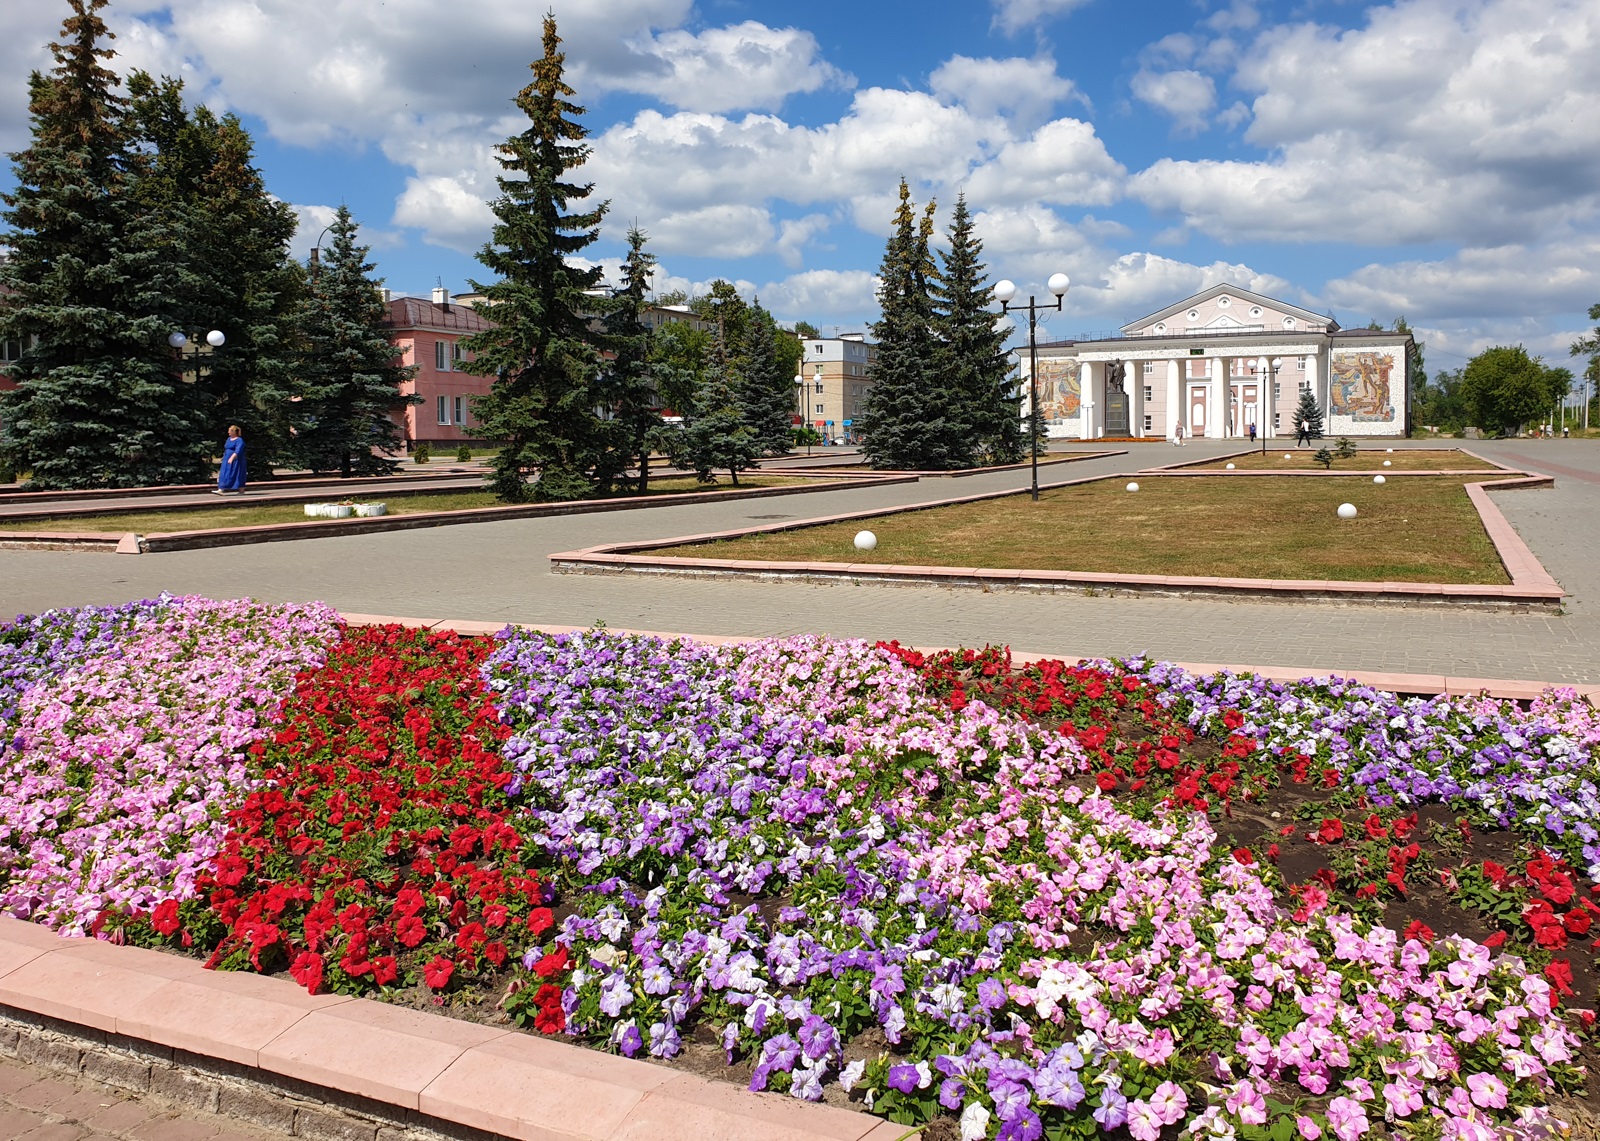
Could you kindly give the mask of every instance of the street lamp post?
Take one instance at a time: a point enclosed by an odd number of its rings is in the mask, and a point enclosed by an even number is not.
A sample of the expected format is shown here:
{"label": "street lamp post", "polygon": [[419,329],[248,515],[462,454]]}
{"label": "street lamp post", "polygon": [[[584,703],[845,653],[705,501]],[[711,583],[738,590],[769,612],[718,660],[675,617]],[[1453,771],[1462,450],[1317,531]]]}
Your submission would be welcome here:
{"label": "street lamp post", "polygon": [[796,384],[799,419],[799,428],[805,439],[807,457],[811,456],[811,446],[809,426],[806,417],[807,400],[806,395],[806,379],[803,373],[798,373],[794,379]]}
{"label": "street lamp post", "polygon": [[[1064,298],[1070,287],[1070,280],[1066,274],[1057,273],[1048,278],[1047,287],[1056,300],[1054,305],[1039,306],[1034,295],[1030,295],[1027,303],[1029,348],[1031,489],[1031,499],[1036,502],[1039,498],[1038,469],[1039,435],[1039,405],[1037,391],[1037,351],[1036,328],[1040,310],[1062,311]],[[1011,280],[1000,280],[993,288],[993,296],[1002,305],[1002,314],[1010,313],[1014,307],[1019,313],[1023,307],[1019,304],[1013,307],[1011,303],[1018,290]]]}
{"label": "street lamp post", "polygon": [[[180,372],[187,373],[192,369],[198,382],[200,369],[199,360],[204,351],[197,345],[192,351],[186,351],[189,341],[188,335],[181,331],[172,331],[167,338],[168,345],[179,353],[180,361],[193,361],[192,366],[180,366]],[[206,334],[204,338],[206,344],[212,349],[221,348],[226,342],[226,336],[222,331],[214,329]]]}
{"label": "street lamp post", "polygon": [[[1268,425],[1264,422],[1263,411],[1266,407],[1268,393],[1271,392],[1273,405],[1276,409],[1277,394],[1275,387],[1277,383],[1277,376],[1283,362],[1281,356],[1268,361],[1264,357],[1261,361],[1269,366],[1268,375],[1259,378],[1261,387],[1256,405],[1258,434],[1260,439],[1262,455],[1266,453],[1266,434]],[[1252,370],[1256,367],[1252,362]]]}

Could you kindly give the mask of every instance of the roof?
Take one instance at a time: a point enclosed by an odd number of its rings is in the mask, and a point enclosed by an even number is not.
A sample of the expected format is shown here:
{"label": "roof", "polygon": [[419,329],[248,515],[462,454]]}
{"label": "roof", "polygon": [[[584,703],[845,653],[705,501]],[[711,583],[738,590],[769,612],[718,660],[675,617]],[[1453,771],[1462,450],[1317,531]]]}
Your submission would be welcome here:
{"label": "roof", "polygon": [[1250,291],[1230,283],[1224,282],[1123,326],[1122,332],[1131,333],[1145,326],[1165,319],[1225,293],[1291,315],[1308,322],[1326,326],[1329,332],[1338,331],[1340,327],[1337,321],[1330,316],[1315,313],[1287,302]]}
{"label": "roof", "polygon": [[388,301],[388,325],[395,330],[427,329],[456,333],[476,333],[494,326],[469,306],[458,304],[439,305],[425,298],[400,297]]}

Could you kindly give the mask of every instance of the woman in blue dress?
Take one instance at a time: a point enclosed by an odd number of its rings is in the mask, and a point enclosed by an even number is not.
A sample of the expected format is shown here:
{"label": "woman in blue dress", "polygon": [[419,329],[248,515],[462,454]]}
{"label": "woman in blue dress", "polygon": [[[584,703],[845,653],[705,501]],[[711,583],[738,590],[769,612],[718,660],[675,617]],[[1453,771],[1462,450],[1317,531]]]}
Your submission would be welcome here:
{"label": "woman in blue dress", "polygon": [[228,439],[225,445],[218,477],[217,495],[230,492],[241,493],[246,485],[247,471],[244,443],[241,430],[236,424],[228,428]]}

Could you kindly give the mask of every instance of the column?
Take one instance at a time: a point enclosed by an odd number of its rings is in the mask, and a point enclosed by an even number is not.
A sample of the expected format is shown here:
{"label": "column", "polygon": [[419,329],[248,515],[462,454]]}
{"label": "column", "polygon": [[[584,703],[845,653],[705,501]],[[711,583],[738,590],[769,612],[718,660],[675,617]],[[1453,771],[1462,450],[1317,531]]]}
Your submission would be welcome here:
{"label": "column", "polygon": [[1230,363],[1227,358],[1210,358],[1208,364],[1210,373],[1207,387],[1206,438],[1223,438],[1227,405],[1227,391]]}
{"label": "column", "polygon": [[1132,389],[1130,396],[1130,434],[1135,437],[1143,437],[1144,402],[1143,395],[1146,378],[1145,370],[1147,361],[1133,361],[1127,363],[1127,370],[1131,379]]}
{"label": "column", "polygon": [[1166,392],[1166,412],[1165,435],[1171,439],[1176,425],[1183,424],[1187,435],[1187,414],[1185,393],[1181,378],[1183,362],[1180,358],[1167,361]]}
{"label": "column", "polygon": [[1081,371],[1080,386],[1080,422],[1082,439],[1089,440],[1099,438],[1097,396],[1102,384],[1105,367],[1104,362],[1085,361]]}

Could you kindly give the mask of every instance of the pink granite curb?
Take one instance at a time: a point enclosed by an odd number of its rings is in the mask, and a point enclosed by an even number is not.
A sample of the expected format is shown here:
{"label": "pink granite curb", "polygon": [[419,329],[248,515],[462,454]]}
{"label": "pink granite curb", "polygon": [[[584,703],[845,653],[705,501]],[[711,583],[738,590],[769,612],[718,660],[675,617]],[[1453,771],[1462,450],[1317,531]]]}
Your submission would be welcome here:
{"label": "pink granite curb", "polygon": [[[1571,689],[1596,705],[1600,705],[1600,685],[1397,672],[1174,661],[1174,665],[1196,675],[1225,672],[1254,675],[1281,682],[1345,680],[1404,695],[1430,696],[1487,694],[1492,697],[1527,701],[1552,688]],[[365,614],[345,612],[341,616],[349,626],[391,625],[451,632],[470,637],[494,636],[510,626],[555,635],[581,633],[594,627],[540,623],[505,623]],[[607,627],[611,633],[709,645],[738,645],[763,639],[746,635],[714,635]],[[1079,655],[1065,651],[1013,651],[1012,662],[1022,664],[1051,659],[1078,661],[1097,660],[1095,655]],[[914,646],[909,648],[927,654],[953,650],[958,647]]]}
{"label": "pink granite curb", "polygon": [[32,923],[0,916],[0,1009],[44,1017],[93,1032],[182,1049],[190,1054],[419,1112],[438,1121],[530,1141],[888,1141],[907,1132],[870,1115],[742,1089],[662,1066],[628,1059],[536,1036],[360,998],[309,995],[292,981],[251,974],[207,971],[197,960],[90,939],[62,938]]}
{"label": "pink granite curb", "polygon": [[[604,545],[549,555],[553,573],[622,573],[704,577],[726,576],[775,580],[1028,590],[1040,592],[1088,590],[1153,595],[1243,598],[1276,601],[1327,601],[1382,605],[1443,605],[1479,608],[1557,611],[1565,594],[1482,490],[1551,485],[1554,477],[1497,468],[1517,477],[1464,485],[1512,582],[1508,585],[1284,580],[1205,576],[1178,576],[1005,568],[927,567],[854,563],[785,563],[658,555],[650,552],[693,544],[884,517],[1015,496],[1026,491],[1008,490],[708,533]],[[1088,477],[1051,484],[1052,489],[1123,479],[1121,475]],[[1162,478],[1214,473],[1156,471],[1148,474]],[[1303,472],[1310,478],[1326,478],[1326,472]],[[1224,473],[1228,474],[1292,475],[1297,473]]]}
{"label": "pink granite curb", "polygon": [[105,551],[126,554],[154,553],[319,538],[329,538],[436,527],[577,514],[600,513],[680,505],[689,502],[721,502],[916,482],[916,476],[893,475],[829,480],[815,484],[761,488],[731,488],[721,491],[492,507],[458,511],[286,523],[247,527],[146,534],[84,532],[0,531],[0,548]]}
{"label": "pink granite curb", "polygon": [[[908,469],[884,470],[883,475],[915,476],[921,479],[960,478],[1005,472],[1030,470],[1032,465],[1027,460],[1020,463],[961,469]],[[1047,458],[1041,456],[1038,467],[1044,467],[1129,454],[1126,448],[1101,451],[1064,454],[1059,454]],[[797,474],[808,470],[804,468],[772,468],[767,470],[774,474],[793,471]],[[828,465],[819,465],[815,470],[826,472]]]}

